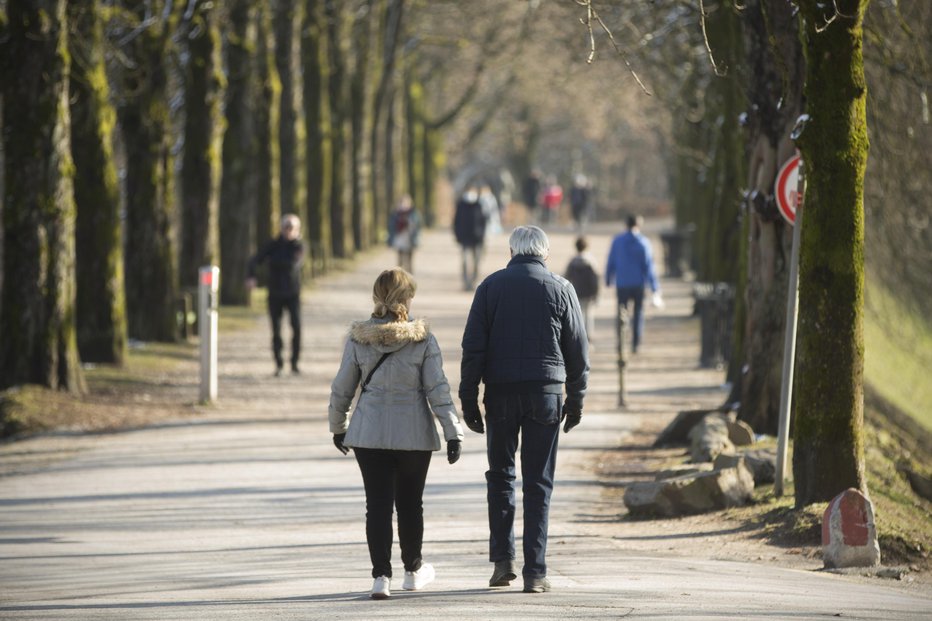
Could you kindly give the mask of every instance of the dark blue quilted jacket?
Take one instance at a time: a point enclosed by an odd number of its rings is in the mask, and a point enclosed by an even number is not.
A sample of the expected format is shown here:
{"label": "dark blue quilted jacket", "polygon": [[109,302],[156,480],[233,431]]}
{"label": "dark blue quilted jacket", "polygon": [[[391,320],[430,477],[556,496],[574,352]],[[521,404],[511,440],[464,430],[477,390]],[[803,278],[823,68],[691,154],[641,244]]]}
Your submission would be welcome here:
{"label": "dark blue quilted jacket", "polygon": [[464,403],[478,400],[478,384],[484,381],[486,394],[502,394],[524,392],[562,392],[565,383],[567,407],[581,408],[586,389],[589,369],[587,340],[578,299],[573,288],[567,280],[549,271],[540,257],[515,256],[507,267],[492,274],[478,287],[468,317],[462,343],[463,352],[459,396]]}

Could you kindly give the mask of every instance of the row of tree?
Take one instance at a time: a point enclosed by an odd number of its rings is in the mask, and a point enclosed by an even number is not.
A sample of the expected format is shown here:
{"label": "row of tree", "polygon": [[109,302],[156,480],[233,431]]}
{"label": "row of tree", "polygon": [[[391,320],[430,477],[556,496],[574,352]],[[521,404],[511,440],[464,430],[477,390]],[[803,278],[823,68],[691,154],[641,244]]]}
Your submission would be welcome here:
{"label": "row of tree", "polygon": [[245,269],[258,243],[275,235],[282,213],[301,215],[310,251],[309,275],[378,241],[391,205],[402,191],[413,195],[429,224],[434,216],[432,187],[439,171],[440,129],[458,115],[460,104],[437,119],[429,118],[415,65],[416,50],[403,51],[405,0],[233,0],[223,3],[206,0],[95,0],[84,2],[11,0],[0,3],[0,43],[4,179],[2,272],[0,388],[30,382],[76,391],[84,390],[79,361],[121,363],[128,339],[171,341],[178,337],[182,295],[196,286],[199,266],[220,263],[222,303],[246,304]]}

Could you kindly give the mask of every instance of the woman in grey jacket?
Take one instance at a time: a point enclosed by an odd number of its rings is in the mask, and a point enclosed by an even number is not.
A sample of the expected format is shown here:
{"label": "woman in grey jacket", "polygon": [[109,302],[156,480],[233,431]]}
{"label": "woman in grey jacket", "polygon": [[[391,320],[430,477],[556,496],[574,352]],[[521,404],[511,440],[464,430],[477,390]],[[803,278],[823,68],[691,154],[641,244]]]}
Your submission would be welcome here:
{"label": "woman in grey jacket", "polygon": [[[434,579],[434,568],[422,561],[423,521],[422,497],[432,452],[442,448],[433,418],[439,419],[446,439],[448,462],[453,465],[459,458],[463,433],[443,370],[439,345],[423,320],[408,320],[408,312],[417,287],[413,277],[402,269],[396,268],[382,272],[373,286],[374,310],[370,319],[352,324],[339,371],[333,382],[329,410],[329,422],[335,446],[346,455],[352,447],[362,474],[366,496],[366,532],[374,581],[371,597],[376,600],[390,597],[393,505],[397,510],[401,555],[405,570],[403,590],[417,590]],[[347,424],[347,415],[359,385],[361,389],[353,414]]]}

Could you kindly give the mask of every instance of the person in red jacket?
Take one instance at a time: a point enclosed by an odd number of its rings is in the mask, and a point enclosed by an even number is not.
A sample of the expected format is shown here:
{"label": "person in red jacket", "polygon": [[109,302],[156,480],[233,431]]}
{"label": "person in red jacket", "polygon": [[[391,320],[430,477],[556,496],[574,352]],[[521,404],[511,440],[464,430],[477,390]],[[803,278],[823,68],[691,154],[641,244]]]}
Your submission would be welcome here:
{"label": "person in red jacket", "polygon": [[557,214],[563,199],[563,192],[562,188],[556,181],[555,177],[551,176],[547,179],[547,184],[544,190],[542,199],[543,205],[542,222],[547,223],[555,220]]}

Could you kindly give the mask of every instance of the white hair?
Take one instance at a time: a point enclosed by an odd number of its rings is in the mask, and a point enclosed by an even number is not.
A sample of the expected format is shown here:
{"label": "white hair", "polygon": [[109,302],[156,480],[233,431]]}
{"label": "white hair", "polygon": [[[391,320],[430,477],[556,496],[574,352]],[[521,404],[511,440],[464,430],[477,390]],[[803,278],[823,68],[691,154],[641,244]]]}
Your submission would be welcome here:
{"label": "white hair", "polygon": [[290,226],[292,228],[296,229],[300,229],[301,225],[300,219],[297,215],[293,214],[287,214],[281,218],[280,224],[283,229]]}
{"label": "white hair", "polygon": [[549,255],[549,240],[545,232],[538,226],[516,226],[509,239],[509,245],[513,256],[527,255],[545,258]]}

